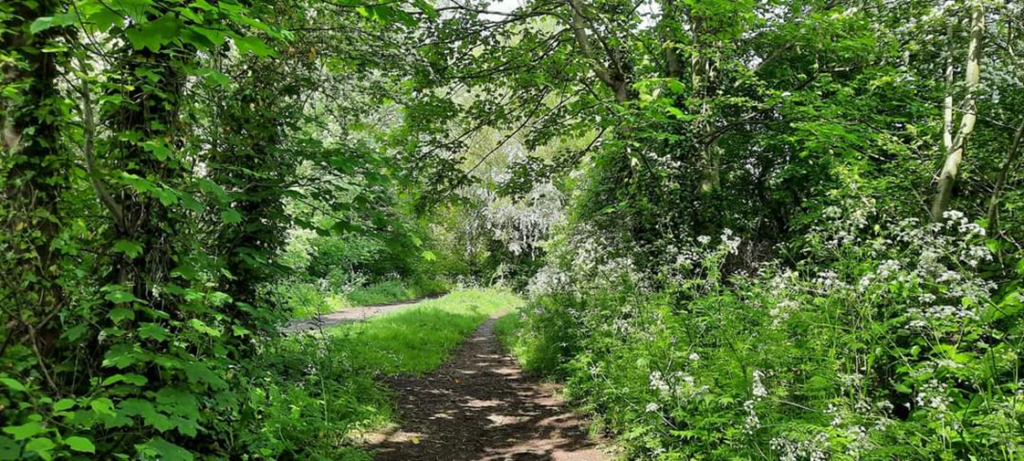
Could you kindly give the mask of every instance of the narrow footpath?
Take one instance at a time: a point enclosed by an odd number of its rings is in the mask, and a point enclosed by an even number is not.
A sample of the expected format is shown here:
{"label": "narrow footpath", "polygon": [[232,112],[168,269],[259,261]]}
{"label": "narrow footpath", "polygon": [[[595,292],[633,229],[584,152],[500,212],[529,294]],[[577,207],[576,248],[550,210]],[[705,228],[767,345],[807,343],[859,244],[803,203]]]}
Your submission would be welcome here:
{"label": "narrow footpath", "polygon": [[486,461],[509,460],[594,461],[612,460],[612,456],[587,436],[587,428],[584,422],[573,414],[554,393],[556,387],[525,376],[513,358],[505,353],[494,332],[495,319],[489,319],[454,353],[452,359],[434,372],[420,377],[397,377],[386,380],[398,394],[401,427],[390,433],[373,435],[367,438],[368,448],[379,450],[375,459],[380,461],[439,460],[449,461],[472,460]]}

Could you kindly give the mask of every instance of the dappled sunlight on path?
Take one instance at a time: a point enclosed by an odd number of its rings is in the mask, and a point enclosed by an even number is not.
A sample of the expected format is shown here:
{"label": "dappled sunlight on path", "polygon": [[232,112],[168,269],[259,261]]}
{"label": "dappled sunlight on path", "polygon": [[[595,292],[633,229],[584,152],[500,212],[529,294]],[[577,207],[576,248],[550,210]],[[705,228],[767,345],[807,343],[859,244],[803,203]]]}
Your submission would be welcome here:
{"label": "dappled sunlight on path", "polygon": [[421,377],[400,377],[387,380],[399,395],[399,410],[402,422],[400,429],[388,434],[378,434],[367,439],[368,448],[379,450],[376,460],[527,460],[596,461],[613,459],[596,442],[588,438],[586,424],[570,412],[554,394],[555,386],[541,383],[524,375],[514,360],[504,353],[494,333],[494,319],[490,319],[454,353],[452,359],[435,372]]}

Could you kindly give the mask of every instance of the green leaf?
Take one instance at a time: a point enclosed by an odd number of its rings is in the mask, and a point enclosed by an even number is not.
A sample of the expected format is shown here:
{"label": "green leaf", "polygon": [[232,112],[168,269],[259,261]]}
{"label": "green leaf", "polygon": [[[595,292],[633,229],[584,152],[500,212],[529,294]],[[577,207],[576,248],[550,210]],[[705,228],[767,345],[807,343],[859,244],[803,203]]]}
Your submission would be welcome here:
{"label": "green leaf", "polygon": [[53,410],[57,412],[64,411],[73,408],[76,404],[75,400],[66,398],[56,401],[53,406]]}
{"label": "green leaf", "polygon": [[242,222],[242,217],[240,213],[233,209],[225,209],[221,214],[222,221],[227,224],[236,224]]}
{"label": "green leaf", "polygon": [[129,28],[125,33],[130,44],[137,50],[146,48],[153,52],[157,52],[164,46],[172,42],[179,35],[180,27],[180,23],[176,16],[172,14],[165,14],[156,20]]}
{"label": "green leaf", "polygon": [[201,76],[205,76],[208,84],[224,87],[229,87],[231,82],[231,78],[213,68],[206,68],[197,70],[196,75]]}
{"label": "green leaf", "polygon": [[37,435],[46,432],[46,429],[38,422],[31,422],[18,426],[10,426],[4,427],[3,432],[12,435],[15,441],[23,440]]}
{"label": "green leaf", "polygon": [[122,181],[129,185],[141,193],[148,193],[157,188],[156,185],[150,181],[146,179],[130,173],[122,173],[121,176]]}
{"label": "green leaf", "polygon": [[61,338],[66,339],[70,341],[74,341],[81,337],[88,331],[88,324],[79,324],[67,329],[62,333]]}
{"label": "green leaf", "polygon": [[252,52],[258,57],[264,57],[271,56],[275,54],[274,50],[266,45],[263,41],[256,37],[250,36],[244,36],[234,35],[234,42],[238,48],[240,54],[244,55],[248,52]]}
{"label": "green leaf", "polygon": [[90,440],[83,437],[75,436],[66,438],[64,442],[65,442],[71,450],[86,453],[95,453],[95,446]]}
{"label": "green leaf", "polygon": [[88,20],[100,31],[106,31],[115,25],[121,27],[124,21],[124,17],[108,8],[100,8],[94,13],[88,16]]}
{"label": "green leaf", "polygon": [[425,0],[414,0],[413,4],[429,18],[432,19],[436,19],[440,16],[436,9]]}
{"label": "green leaf", "polygon": [[49,452],[56,446],[53,441],[47,438],[37,438],[29,441],[25,446],[25,451],[35,453],[45,460],[50,460],[52,457]]}
{"label": "green leaf", "polygon": [[222,334],[217,330],[206,325],[202,320],[196,319],[192,319],[188,322],[194,329],[202,333],[218,337]]}
{"label": "green leaf", "polygon": [[125,319],[135,320],[135,314],[132,310],[122,307],[118,307],[111,310],[109,314],[109,318],[116,323],[118,323]]}
{"label": "green leaf", "polygon": [[173,428],[174,426],[167,416],[156,411],[150,401],[134,398],[123,401],[120,410],[125,416],[141,416],[145,425],[153,427],[162,432]]}
{"label": "green leaf", "polygon": [[0,460],[15,460],[20,459],[20,446],[15,442],[9,438],[4,436],[0,436]]}
{"label": "green leaf", "polygon": [[168,336],[169,332],[161,325],[154,323],[144,323],[139,330],[139,337],[143,339],[154,339],[158,341],[164,341]]}
{"label": "green leaf", "polygon": [[0,378],[0,383],[2,383],[12,390],[19,392],[26,392],[27,390],[21,383],[13,379],[9,378]]}
{"label": "green leaf", "polygon": [[152,191],[152,195],[160,200],[161,204],[165,206],[171,206],[177,203],[178,199],[177,193],[173,189],[167,188],[160,188]]}
{"label": "green leaf", "polygon": [[41,17],[36,19],[30,26],[30,31],[33,35],[55,26],[65,26],[76,23],[78,18],[74,12],[70,12],[52,17]]}
{"label": "green leaf", "polygon": [[185,365],[184,370],[190,382],[195,383],[205,382],[215,389],[225,389],[227,386],[226,382],[223,380],[205,365],[200,362],[192,362]]}
{"label": "green leaf", "polygon": [[107,398],[98,398],[91,401],[89,405],[92,410],[98,415],[108,415],[112,416],[115,415],[113,402]]}
{"label": "green leaf", "polygon": [[191,453],[179,446],[169,442],[160,437],[156,437],[143,444],[138,446],[139,450],[146,453],[159,458],[163,461],[193,461],[194,459]]}
{"label": "green leaf", "polygon": [[205,194],[214,196],[221,202],[225,202],[229,200],[227,194],[221,186],[207,179],[199,179],[198,182],[200,190]]}
{"label": "green leaf", "polygon": [[119,344],[112,347],[105,355],[102,364],[105,367],[115,367],[119,369],[124,369],[147,358],[148,355],[137,349],[135,345]]}
{"label": "green leaf", "polygon": [[136,298],[133,294],[116,289],[109,292],[105,295],[105,299],[114,303],[130,303],[132,302],[145,303],[142,299]]}
{"label": "green leaf", "polygon": [[199,26],[192,26],[191,30],[204,37],[211,42],[214,46],[218,47],[224,44],[226,40],[226,35],[224,32]]}
{"label": "green leaf", "polygon": [[157,392],[156,399],[158,409],[167,413],[180,416],[194,420],[199,418],[199,414],[198,401],[195,395],[186,389],[174,387],[166,387]]}
{"label": "green leaf", "polygon": [[692,120],[693,116],[686,114],[679,109],[670,105],[669,107],[666,107],[666,111],[680,120]]}
{"label": "green leaf", "polygon": [[203,213],[204,208],[203,204],[190,194],[181,194],[181,203],[184,208],[194,212],[194,213],[199,214]]}
{"label": "green leaf", "polygon": [[52,17],[41,17],[34,20],[30,26],[30,31],[32,34],[36,34],[49,28],[53,26],[54,18]]}
{"label": "green leaf", "polygon": [[144,150],[153,154],[159,161],[165,161],[172,156],[171,150],[161,142],[155,141],[146,141],[141,144]]}
{"label": "green leaf", "polygon": [[122,253],[133,259],[142,254],[143,246],[139,242],[128,240],[119,240],[112,246],[112,251]]}

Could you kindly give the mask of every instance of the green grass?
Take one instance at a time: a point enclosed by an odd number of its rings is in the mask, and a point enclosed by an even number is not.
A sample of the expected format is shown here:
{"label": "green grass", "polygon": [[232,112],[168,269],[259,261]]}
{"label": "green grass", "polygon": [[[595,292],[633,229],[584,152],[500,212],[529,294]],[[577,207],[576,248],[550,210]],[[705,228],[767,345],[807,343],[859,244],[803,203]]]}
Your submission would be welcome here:
{"label": "green grass", "polygon": [[495,290],[467,290],[449,294],[441,298],[422,302],[415,307],[371,319],[365,322],[341,325],[330,329],[329,333],[335,343],[341,343],[355,367],[382,374],[408,373],[421,373],[433,370],[446,359],[450,350],[457,346],[485,320],[498,311],[516,309],[522,301],[514,295],[507,292]]}
{"label": "green grass", "polygon": [[409,283],[398,280],[390,280],[359,288],[345,296],[352,306],[361,306],[405,301],[436,294],[443,293],[447,287],[442,282],[417,282]]}
{"label": "green grass", "polygon": [[328,313],[353,307],[401,302],[408,301],[445,292],[449,288],[445,282],[437,280],[416,280],[412,281],[390,280],[358,288],[344,296],[327,290],[321,290],[311,283],[293,283],[279,288],[285,302],[289,307],[295,318],[309,318],[321,313]]}

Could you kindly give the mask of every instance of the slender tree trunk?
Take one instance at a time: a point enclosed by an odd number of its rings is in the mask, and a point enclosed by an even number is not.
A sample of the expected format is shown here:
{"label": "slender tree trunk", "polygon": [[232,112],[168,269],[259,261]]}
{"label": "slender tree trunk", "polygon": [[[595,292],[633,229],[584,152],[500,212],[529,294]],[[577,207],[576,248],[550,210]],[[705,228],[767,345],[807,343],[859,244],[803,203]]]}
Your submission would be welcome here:
{"label": "slender tree trunk", "polygon": [[998,206],[1001,194],[1006,184],[1009,173],[1018,160],[1022,142],[1022,138],[1024,138],[1024,122],[1017,129],[1012,146],[1003,164],[996,182],[989,205],[987,216],[989,235],[995,235],[998,231],[999,226],[998,219]]}
{"label": "slender tree trunk", "polygon": [[710,194],[720,187],[720,150],[718,146],[717,139],[713,134],[715,129],[713,120],[714,116],[711,101],[717,90],[717,59],[715,47],[707,41],[710,31],[706,30],[705,19],[699,15],[691,14],[690,21],[694,36],[693,40],[696,45],[691,60],[691,83],[694,95],[698,100],[700,105],[697,126],[697,131],[699,139],[703,140],[699,147],[700,153],[699,163],[701,172],[699,190],[700,194]]}
{"label": "slender tree trunk", "polygon": [[944,213],[948,208],[954,186],[964,154],[967,140],[973,131],[977,116],[976,94],[980,80],[980,64],[984,26],[984,8],[978,0],[971,4],[971,30],[965,74],[966,92],[963,107],[964,114],[961,119],[960,127],[947,152],[945,161],[939,177],[937,193],[934,198],[931,209],[931,219],[936,222],[941,221]]}
{"label": "slender tree trunk", "polygon": [[953,105],[954,71],[955,48],[954,37],[954,21],[948,19],[946,31],[947,49],[945,75],[945,95],[943,103],[943,153],[948,154],[952,151],[953,141]]}

